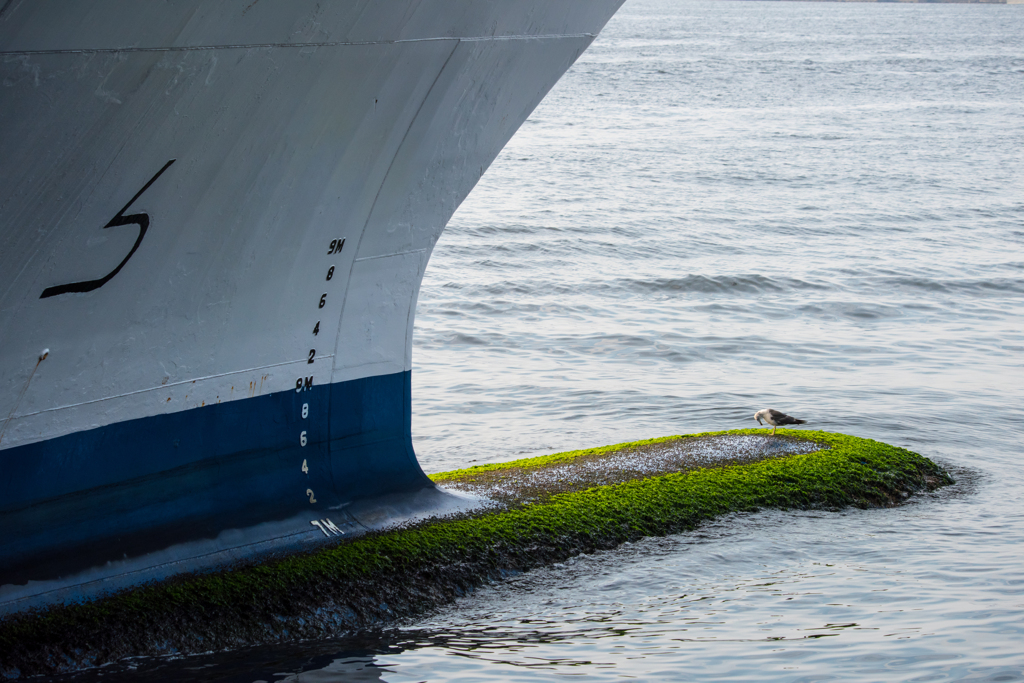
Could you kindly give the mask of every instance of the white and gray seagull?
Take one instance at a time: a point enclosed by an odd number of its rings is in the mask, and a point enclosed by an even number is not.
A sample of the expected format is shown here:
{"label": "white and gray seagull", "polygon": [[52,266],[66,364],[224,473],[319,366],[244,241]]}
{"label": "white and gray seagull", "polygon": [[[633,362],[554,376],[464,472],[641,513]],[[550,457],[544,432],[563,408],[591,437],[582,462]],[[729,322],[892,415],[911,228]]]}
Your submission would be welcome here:
{"label": "white and gray seagull", "polygon": [[805,424],[806,420],[798,419],[773,409],[765,408],[755,413],[754,417],[760,425],[762,419],[769,425],[773,426],[773,435],[775,434],[777,427],[786,425]]}

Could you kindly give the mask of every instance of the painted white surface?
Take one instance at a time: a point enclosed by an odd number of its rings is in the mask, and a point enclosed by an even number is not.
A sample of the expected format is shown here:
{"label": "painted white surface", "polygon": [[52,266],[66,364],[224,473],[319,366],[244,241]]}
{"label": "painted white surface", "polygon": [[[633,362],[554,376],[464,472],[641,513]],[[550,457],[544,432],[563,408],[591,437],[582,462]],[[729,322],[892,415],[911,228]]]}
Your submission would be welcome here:
{"label": "painted white surface", "polygon": [[[449,217],[512,134],[620,4],[619,0],[343,3],[320,10],[314,2],[73,3],[11,0],[0,13],[0,450],[124,420],[293,388],[297,377],[313,375],[316,385],[410,369],[415,298],[430,253]],[[170,158],[176,162],[124,213],[147,213],[151,225],[137,252],[114,278],[97,290],[39,299],[46,287],[102,277],[122,260],[139,236],[137,225],[102,228]],[[331,240],[346,239],[342,253],[327,254]],[[35,367],[42,348],[51,353]]]}

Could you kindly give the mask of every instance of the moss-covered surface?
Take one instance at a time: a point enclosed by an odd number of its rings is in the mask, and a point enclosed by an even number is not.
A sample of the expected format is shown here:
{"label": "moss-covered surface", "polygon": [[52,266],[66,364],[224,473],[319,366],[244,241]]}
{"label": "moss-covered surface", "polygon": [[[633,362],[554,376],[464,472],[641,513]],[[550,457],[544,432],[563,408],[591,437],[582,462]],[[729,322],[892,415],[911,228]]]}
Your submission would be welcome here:
{"label": "moss-covered surface", "polygon": [[[947,474],[931,461],[910,451],[869,440],[823,432],[786,430],[779,435],[826,445],[829,449],[721,467],[695,469],[547,496],[539,503],[515,505],[463,519],[441,520],[363,537],[317,553],[218,574],[187,577],[87,604],[12,617],[0,622],[0,671],[5,675],[43,674],[110,661],[131,655],[205,651],[260,642],[322,637],[375,626],[446,603],[483,583],[584,552],[612,548],[628,540],[687,531],[718,514],[767,508],[790,509],[893,506],[915,491],[953,483]],[[467,481],[486,473],[548,467],[587,457],[677,439],[717,436],[702,434],[612,446],[435,475],[437,482]],[[755,429],[716,434],[762,434]]]}

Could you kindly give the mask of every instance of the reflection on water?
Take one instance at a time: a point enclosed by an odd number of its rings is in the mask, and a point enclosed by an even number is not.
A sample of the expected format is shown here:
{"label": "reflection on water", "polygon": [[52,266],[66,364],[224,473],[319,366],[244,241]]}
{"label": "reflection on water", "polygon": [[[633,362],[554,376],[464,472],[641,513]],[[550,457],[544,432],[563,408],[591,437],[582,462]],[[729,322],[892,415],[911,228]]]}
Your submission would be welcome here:
{"label": "reflection on water", "polygon": [[369,683],[373,681],[385,681],[383,673],[393,673],[381,668],[373,656],[348,656],[335,659],[325,667],[288,675],[283,678],[277,679],[282,683],[313,683],[341,681],[349,681],[353,683]]}

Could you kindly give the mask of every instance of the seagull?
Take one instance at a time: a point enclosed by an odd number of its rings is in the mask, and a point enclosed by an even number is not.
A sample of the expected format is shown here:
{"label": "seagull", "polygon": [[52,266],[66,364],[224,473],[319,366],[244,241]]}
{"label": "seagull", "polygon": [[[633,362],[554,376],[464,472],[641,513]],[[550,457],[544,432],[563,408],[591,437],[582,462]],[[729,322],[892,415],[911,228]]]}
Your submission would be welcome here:
{"label": "seagull", "polygon": [[778,426],[792,425],[797,424],[806,424],[805,420],[795,418],[773,409],[765,408],[755,413],[754,418],[760,425],[762,419],[769,425],[773,426],[773,431],[773,436]]}

